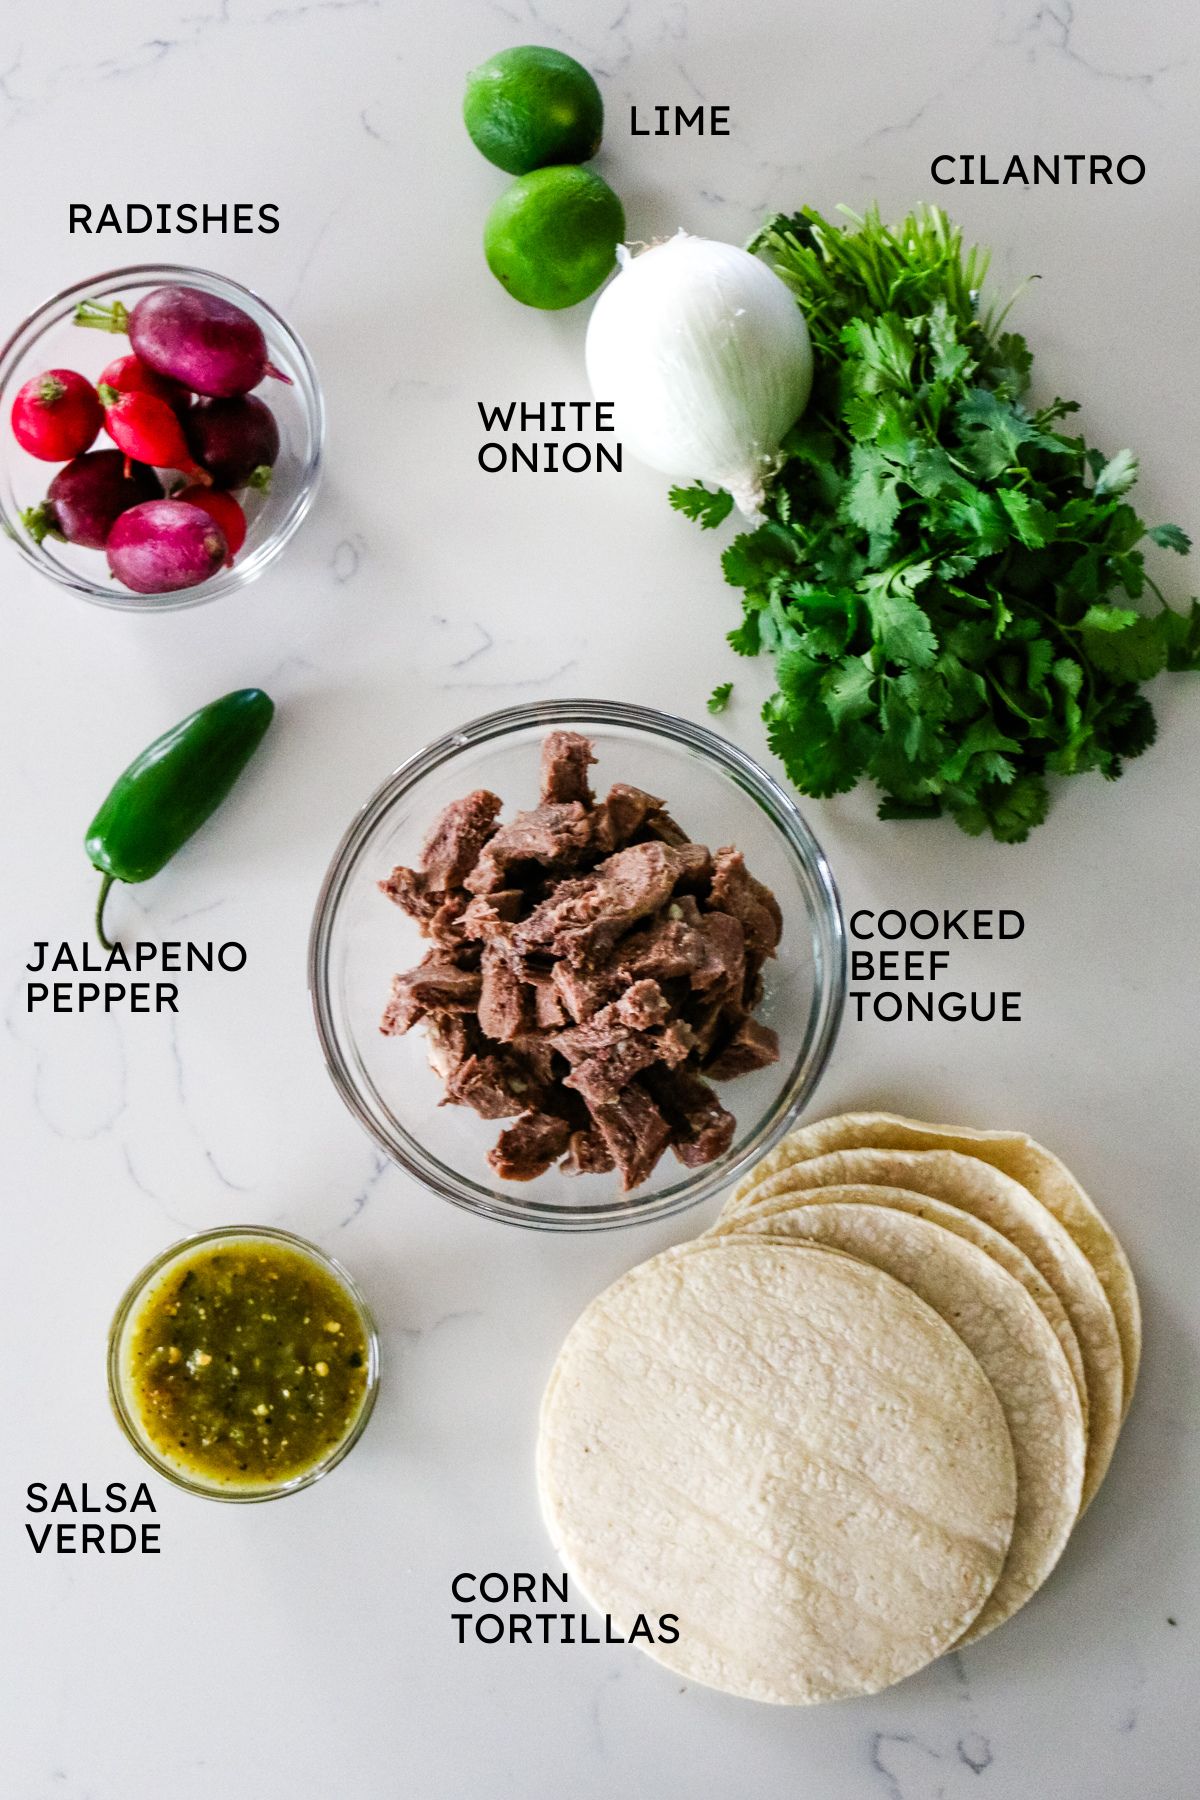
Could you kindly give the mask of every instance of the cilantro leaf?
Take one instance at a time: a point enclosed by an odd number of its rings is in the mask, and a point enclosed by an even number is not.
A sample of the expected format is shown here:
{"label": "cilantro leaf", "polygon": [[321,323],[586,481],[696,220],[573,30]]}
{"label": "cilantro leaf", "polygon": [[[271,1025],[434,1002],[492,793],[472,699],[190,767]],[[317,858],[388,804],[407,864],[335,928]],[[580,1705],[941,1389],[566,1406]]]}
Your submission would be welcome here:
{"label": "cilantro leaf", "polygon": [[724,489],[710,490],[699,482],[690,487],[673,486],[669,491],[669,502],[673,508],[692,520],[699,523],[704,530],[717,527],[729,516],[734,504],[732,495]]}
{"label": "cilantro leaf", "polygon": [[1192,546],[1192,540],[1179,526],[1168,523],[1149,528],[1145,535],[1162,548],[1169,548],[1183,555],[1188,554]]}
{"label": "cilantro leaf", "polygon": [[937,640],[927,614],[912,596],[915,588],[930,569],[926,563],[901,572],[889,570],[877,575],[864,575],[861,585],[881,651],[885,657],[894,662],[924,667],[932,663],[937,652]]}
{"label": "cilantro leaf", "polygon": [[1133,486],[1138,476],[1138,460],[1130,450],[1126,449],[1121,451],[1104,465],[1097,476],[1093,492],[1097,499],[1107,496],[1120,496]]}
{"label": "cilantro leaf", "polygon": [[1091,661],[1104,673],[1119,682],[1139,683],[1150,679],[1167,665],[1168,642],[1158,617],[1148,617],[1120,608],[1102,604],[1092,606],[1082,620],[1081,633]]}
{"label": "cilantro leaf", "polygon": [[985,786],[973,802],[952,809],[956,822],[965,833],[977,836],[988,830],[999,843],[1023,843],[1033,828],[1044,822],[1049,806],[1049,794],[1044,781],[1037,777],[1026,776],[1006,787]]}
{"label": "cilantro leaf", "polygon": [[733,689],[733,681],[727,681],[714,687],[706,703],[709,713],[716,715],[726,711]]}

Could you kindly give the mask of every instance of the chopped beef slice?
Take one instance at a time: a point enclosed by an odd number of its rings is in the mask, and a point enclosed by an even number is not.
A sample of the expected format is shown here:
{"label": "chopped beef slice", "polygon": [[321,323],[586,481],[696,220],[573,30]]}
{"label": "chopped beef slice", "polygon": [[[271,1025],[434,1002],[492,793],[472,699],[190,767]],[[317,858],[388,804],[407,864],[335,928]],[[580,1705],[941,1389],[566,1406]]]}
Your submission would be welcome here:
{"label": "chopped beef slice", "polygon": [[672,1146],[679,1161],[687,1167],[698,1167],[713,1161],[724,1153],[731,1143],[736,1123],[734,1116],[724,1107],[711,1087],[689,1071],[660,1068],[647,1072],[647,1084],[669,1124]]}
{"label": "chopped beef slice", "polygon": [[525,897],[521,889],[502,889],[487,895],[468,899],[463,895],[462,927],[464,936],[477,940],[486,940],[498,934],[503,935],[504,927],[516,921],[524,905]]}
{"label": "chopped beef slice", "polygon": [[705,846],[686,841],[675,848],[679,863],[679,872],[677,878],[677,887],[682,893],[706,892],[713,870],[713,857]]}
{"label": "chopped beef slice", "polygon": [[465,877],[463,884],[472,894],[487,895],[513,885],[508,880],[509,872],[531,863],[546,869],[568,868],[576,864],[591,840],[591,817],[580,802],[539,806],[536,810],[520,813],[509,823],[500,827],[484,848],[475,866]]}
{"label": "chopped beef slice", "polygon": [[617,1013],[622,1023],[634,1029],[645,1030],[665,1023],[670,1014],[671,1004],[657,982],[651,979],[643,979],[632,984],[616,1003]]}
{"label": "chopped beef slice", "polygon": [[446,899],[445,893],[429,889],[426,876],[403,865],[395,867],[389,877],[378,883],[379,889],[407,914],[422,925],[422,934],[426,935],[424,928]]}
{"label": "chopped beef slice", "polygon": [[692,841],[660,803],[647,814],[641,829],[644,835],[662,842],[673,848],[680,848]]}
{"label": "chopped beef slice", "polygon": [[[553,1036],[543,1031],[531,1031],[514,1038],[511,1048],[524,1064],[535,1082],[548,1089],[557,1083],[564,1064],[558,1057]],[[562,1095],[563,1100],[570,1100],[570,1096]]]}
{"label": "chopped beef slice", "polygon": [[457,949],[467,941],[468,936],[463,924],[467,901],[465,894],[460,890],[442,897],[441,902],[430,918],[425,928],[425,935],[446,948]]}
{"label": "chopped beef slice", "polygon": [[702,1063],[711,1052],[720,1035],[725,1022],[726,1006],[722,998],[712,999],[698,996],[685,1009],[685,1021],[691,1030],[696,1057]]}
{"label": "chopped beef slice", "polygon": [[614,1160],[601,1133],[594,1126],[587,1129],[571,1132],[567,1153],[560,1166],[564,1173],[571,1175],[602,1174],[611,1171],[614,1166]]}
{"label": "chopped beef slice", "polygon": [[501,1132],[496,1144],[487,1154],[487,1161],[501,1179],[520,1181],[530,1180],[542,1174],[567,1150],[571,1136],[570,1124],[563,1118],[537,1111],[526,1111]]}
{"label": "chopped beef slice", "polygon": [[595,971],[575,969],[568,963],[560,961],[553,965],[551,977],[554,986],[572,1019],[583,1023],[621,991],[623,984],[619,977],[605,970]]}
{"label": "chopped beef slice", "polygon": [[428,887],[445,892],[461,885],[475,866],[486,843],[495,830],[502,804],[497,796],[481,788],[448,805],[435,822],[424,843],[420,866]]}
{"label": "chopped beef slice", "polygon": [[504,1180],[533,1180],[556,1162],[569,1174],[619,1172],[625,1191],[646,1180],[669,1142],[686,1167],[719,1158],[731,1142],[735,1121],[700,1074],[730,1079],[778,1060],[777,1035],[751,1017],[762,992],[761,969],[780,938],[780,912],[773,895],[748,872],[737,849],[710,850],[689,840],[658,797],[626,783],[615,783],[597,805],[588,781],[593,748],[582,735],[566,730],[549,734],[542,751],[541,804],[501,826],[499,798],[482,788],[445,808],[427,837],[418,870],[397,867],[380,886],[432,942],[421,964],[395,977],[381,1031],[399,1036],[424,1019],[430,1065],[445,1087],[444,1104],[466,1105],[488,1120],[511,1120],[487,1160]]}
{"label": "chopped beef slice", "polygon": [[432,950],[416,968],[393,977],[391,998],[379,1027],[385,1035],[403,1035],[426,1013],[474,1012],[480,996],[481,978],[477,971],[463,968],[443,954]]}
{"label": "chopped beef slice", "polygon": [[428,1061],[434,1072],[448,1085],[460,1067],[474,1052],[476,1034],[473,1021],[461,1014],[430,1013],[426,1016],[425,1027]]}
{"label": "chopped beef slice", "polygon": [[571,1018],[563,997],[550,972],[531,970],[526,972],[525,978],[533,997],[534,1023],[538,1030],[552,1031],[566,1026]]}
{"label": "chopped beef slice", "polygon": [[747,871],[742,853],[730,846],[716,851],[709,903],[714,910],[728,914],[739,920],[744,930],[747,949],[753,954],[765,957],[773,954],[781,936],[782,918],[780,907],[773,893]]}
{"label": "chopped beef slice", "polygon": [[566,730],[555,730],[548,734],[542,746],[541,759],[541,804],[578,802],[589,808],[594,804],[587,771],[596,760],[590,741],[578,733]]}
{"label": "chopped beef slice", "polygon": [[653,1171],[672,1134],[666,1120],[645,1089],[633,1081],[616,1099],[593,1110],[594,1121],[608,1151],[621,1174],[623,1191],[628,1191],[637,1186]]}
{"label": "chopped beef slice", "polygon": [[628,784],[618,783],[612,786],[604,800],[596,807],[593,817],[594,843],[605,855],[627,845],[651,814],[661,809],[662,803],[658,798]]}
{"label": "chopped beef slice", "polygon": [[510,956],[500,938],[494,938],[485,945],[480,965],[481,987],[478,1005],[479,1024],[486,1036],[499,1042],[508,1042],[521,1034],[528,1022],[528,1011],[523,984],[513,968]]}
{"label": "chopped beef slice", "polygon": [[447,1084],[446,1097],[450,1103],[468,1105],[486,1119],[513,1117],[528,1109],[542,1098],[540,1086],[520,1059],[484,1052],[471,1056],[461,1064]]}
{"label": "chopped beef slice", "polygon": [[678,872],[677,853],[659,843],[645,843],[614,853],[583,878],[566,880],[522,922],[515,927],[515,941],[522,950],[539,950],[565,959],[574,965],[601,963],[620,937],[634,924],[654,912],[668,900]]}
{"label": "chopped beef slice", "polygon": [[[698,924],[689,923],[681,900],[670,905],[665,915],[633,934],[621,946],[616,959],[622,972],[635,981],[648,977],[660,982],[686,979],[695,991],[725,995],[740,994],[744,977],[744,947],[741,925],[727,915],[712,913],[698,916]],[[678,906],[681,917],[671,917]]]}
{"label": "chopped beef slice", "polygon": [[778,1037],[775,1031],[747,1016],[743,1015],[732,1034],[705,1066],[705,1073],[708,1078],[725,1081],[777,1063],[780,1054]]}
{"label": "chopped beef slice", "polygon": [[622,1019],[621,1001],[603,1008],[585,1023],[554,1035],[554,1046],[571,1065],[571,1073],[564,1077],[564,1085],[580,1093],[590,1109],[613,1101],[635,1076],[659,1060],[673,1066],[687,1059],[694,1041],[686,1026],[677,1021],[647,1029],[634,1029]]}

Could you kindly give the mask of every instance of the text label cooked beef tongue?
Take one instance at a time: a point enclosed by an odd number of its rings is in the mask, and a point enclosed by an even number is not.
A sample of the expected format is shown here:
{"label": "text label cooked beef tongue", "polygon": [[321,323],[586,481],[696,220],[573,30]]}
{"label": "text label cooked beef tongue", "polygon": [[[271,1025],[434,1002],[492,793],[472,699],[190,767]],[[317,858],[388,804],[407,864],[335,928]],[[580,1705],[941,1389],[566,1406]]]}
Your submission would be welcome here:
{"label": "text label cooked beef tongue", "polygon": [[509,1119],[487,1161],[502,1180],[533,1180],[555,1164],[569,1175],[617,1172],[626,1191],[647,1180],[668,1145],[687,1168],[724,1155],[736,1124],[705,1078],[725,1080],[766,1067],[780,1056],[776,1034],[751,1016],[762,991],[761,970],[779,942],[783,919],[773,893],[750,874],[735,847],[711,851],[690,841],[656,796],[619,782],[597,803],[589,783],[594,747],[580,734],[558,729],[543,744],[539,805],[502,824],[498,797],[482,788],[447,806],[426,837],[419,869],[397,867],[379,886],[415,923],[432,946],[420,965],[396,977],[380,1029],[398,1036],[424,1021],[432,1068],[445,1085],[444,1104],[466,1104],[488,1119]]}

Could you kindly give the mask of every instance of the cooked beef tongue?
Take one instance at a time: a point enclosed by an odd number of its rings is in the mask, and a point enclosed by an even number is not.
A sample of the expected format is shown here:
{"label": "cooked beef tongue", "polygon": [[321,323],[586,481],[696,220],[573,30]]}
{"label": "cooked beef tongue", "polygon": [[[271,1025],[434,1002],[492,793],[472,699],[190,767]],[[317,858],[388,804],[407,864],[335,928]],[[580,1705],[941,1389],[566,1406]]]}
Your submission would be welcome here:
{"label": "cooked beef tongue", "polygon": [[553,1031],[566,1026],[571,1017],[559,988],[555,984],[552,972],[528,971],[525,978],[532,992],[535,1026],[541,1031]]}
{"label": "cooked beef tongue", "polygon": [[485,946],[480,964],[481,986],[478,1004],[479,1024],[486,1036],[499,1042],[509,1042],[520,1035],[529,1025],[529,1009],[523,984],[513,968],[510,951],[501,937],[494,937]]}
{"label": "cooked beef tongue", "polygon": [[613,971],[576,969],[564,961],[557,961],[551,971],[551,980],[571,1018],[577,1022],[583,1022],[590,1018],[603,1006],[618,996],[624,984],[621,975]]}
{"label": "cooked beef tongue", "polygon": [[452,1081],[457,1072],[473,1053],[478,1035],[474,1020],[460,1014],[431,1013],[426,1016],[425,1027],[428,1060],[431,1067],[447,1086]]}
{"label": "cooked beef tongue", "polygon": [[621,1174],[623,1191],[629,1191],[646,1179],[653,1170],[670,1139],[670,1127],[646,1090],[634,1081],[614,1100],[593,1110],[594,1121],[608,1151]]}
{"label": "cooked beef tongue", "polygon": [[677,1159],[687,1167],[703,1166],[721,1156],[731,1143],[736,1123],[734,1116],[722,1105],[713,1089],[688,1070],[667,1068],[659,1065],[646,1073],[646,1083],[669,1123],[671,1143]]}
{"label": "cooked beef tongue", "polygon": [[738,921],[723,913],[700,914],[687,896],[672,901],[664,915],[630,934],[614,957],[620,971],[632,979],[652,978],[659,982],[685,979],[698,993],[728,995],[741,994],[745,968],[743,931]]}
{"label": "cooked beef tongue", "polygon": [[480,972],[461,967],[442,952],[431,951],[415,969],[393,976],[392,996],[379,1027],[385,1035],[403,1035],[426,1013],[475,1012],[482,986]]}
{"label": "cooked beef tongue", "polygon": [[378,883],[378,889],[421,925],[423,935],[427,935],[425,927],[447,898],[442,892],[429,890],[425,877],[419,872],[400,864],[388,877]]}
{"label": "cooked beef tongue", "polygon": [[654,842],[631,846],[604,859],[588,876],[564,881],[514,929],[514,942],[520,950],[563,957],[575,966],[602,962],[622,935],[636,923],[659,909],[670,897],[680,867],[678,855],[667,846]]}
{"label": "cooked beef tongue", "polygon": [[742,853],[732,846],[716,851],[709,901],[712,908],[731,915],[742,923],[748,951],[758,956],[768,956],[774,953],[782,932],[782,914],[777,900],[772,891],[747,871]]}
{"label": "cooked beef tongue", "polygon": [[463,893],[462,931],[464,936],[476,940],[486,940],[497,935],[505,935],[504,928],[518,919],[525,903],[525,895],[521,889],[501,889],[484,896],[477,896],[468,900]]}
{"label": "cooked beef tongue", "polygon": [[502,1131],[495,1145],[487,1154],[487,1161],[501,1179],[524,1181],[533,1179],[545,1172],[567,1149],[572,1135],[568,1121],[552,1114],[531,1110],[523,1113],[509,1126]]}
{"label": "cooked beef tongue", "polygon": [[554,1047],[571,1065],[571,1073],[565,1076],[563,1085],[579,1093],[592,1111],[615,1100],[634,1077],[655,1062],[664,1061],[673,1065],[685,1060],[691,1050],[692,1036],[677,1023],[651,1029],[633,1029],[623,1021],[619,1002],[603,1008],[587,1022],[554,1035]]}
{"label": "cooked beef tongue", "polygon": [[779,1039],[774,1030],[746,1016],[739,1021],[734,1032],[705,1066],[705,1074],[713,1080],[729,1080],[771,1065],[779,1060]]}
{"label": "cooked beef tongue", "polygon": [[648,818],[661,810],[662,802],[657,797],[629,784],[616,783],[595,809],[593,816],[593,834],[596,845],[605,855],[625,846],[643,826]]}
{"label": "cooked beef tongue", "polygon": [[535,864],[544,869],[564,869],[575,865],[591,841],[591,819],[583,804],[574,801],[563,804],[549,804],[519,814],[509,823],[500,827],[484,848],[476,864],[465,877],[463,884],[474,895],[489,895],[510,886],[509,873],[524,864]]}
{"label": "cooked beef tongue", "polygon": [[449,1103],[467,1105],[486,1119],[511,1118],[538,1104],[543,1096],[543,1089],[520,1058],[482,1051],[469,1057],[456,1070],[447,1084],[446,1098]]}
{"label": "cooked beef tongue", "polygon": [[665,1024],[671,1014],[671,1004],[657,982],[651,979],[644,979],[633,983],[616,1003],[617,1016],[624,1025],[636,1030],[646,1030]]}
{"label": "cooked beef tongue", "polygon": [[568,1150],[560,1165],[563,1172],[569,1175],[602,1174],[611,1171],[614,1166],[614,1160],[600,1131],[594,1126],[588,1129],[571,1132]]}
{"label": "cooked beef tongue", "polygon": [[488,790],[480,789],[448,804],[436,820],[425,841],[419,866],[429,888],[445,891],[462,885],[466,877],[475,866],[486,843],[493,833],[502,808],[501,800]]}
{"label": "cooked beef tongue", "polygon": [[590,741],[579,733],[566,730],[555,730],[548,734],[543,743],[541,755],[541,804],[578,802],[590,809],[594,802],[587,771],[596,761]]}

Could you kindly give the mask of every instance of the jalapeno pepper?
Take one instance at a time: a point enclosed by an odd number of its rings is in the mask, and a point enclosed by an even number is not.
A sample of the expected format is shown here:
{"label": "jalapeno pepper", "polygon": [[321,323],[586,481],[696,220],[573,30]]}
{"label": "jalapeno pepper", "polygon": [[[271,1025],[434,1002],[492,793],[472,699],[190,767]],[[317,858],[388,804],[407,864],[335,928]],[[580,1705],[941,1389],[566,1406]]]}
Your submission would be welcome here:
{"label": "jalapeno pepper", "polygon": [[90,861],[103,875],[95,916],[96,933],[106,949],[113,948],[104,932],[104,907],[112,882],[139,883],[158,873],[224,800],[265,734],[274,713],[273,701],[260,689],[248,688],[227,694],[186,717],[150,744],[119,777],[86,831],[85,848]]}

